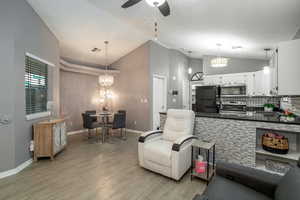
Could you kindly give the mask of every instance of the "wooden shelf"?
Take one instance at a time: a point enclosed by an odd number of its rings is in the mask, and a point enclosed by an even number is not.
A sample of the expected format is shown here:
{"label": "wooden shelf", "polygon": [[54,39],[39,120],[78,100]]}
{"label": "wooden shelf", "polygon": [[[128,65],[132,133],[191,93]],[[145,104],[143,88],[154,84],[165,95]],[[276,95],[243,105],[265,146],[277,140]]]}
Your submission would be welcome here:
{"label": "wooden shelf", "polygon": [[295,161],[298,161],[300,156],[300,152],[291,151],[290,150],[288,154],[277,154],[266,151],[260,147],[256,147],[256,153],[261,155],[274,157],[284,159]]}

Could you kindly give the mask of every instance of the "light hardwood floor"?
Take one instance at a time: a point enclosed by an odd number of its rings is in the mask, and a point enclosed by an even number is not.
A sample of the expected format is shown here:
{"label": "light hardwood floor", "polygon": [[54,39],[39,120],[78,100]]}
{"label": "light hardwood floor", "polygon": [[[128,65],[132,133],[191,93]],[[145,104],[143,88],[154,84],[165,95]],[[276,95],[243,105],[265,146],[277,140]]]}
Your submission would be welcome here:
{"label": "light hardwood floor", "polygon": [[66,200],[70,199],[75,200],[156,200],[191,200],[196,193],[202,193],[206,186],[204,182],[195,179],[191,182],[188,173],[181,181],[177,182],[139,167],[137,156],[137,141],[138,135],[134,133],[128,133],[128,140],[124,141],[114,138],[108,143],[103,144],[99,143],[90,143],[81,135],[74,135],[69,137],[69,144],[68,148],[57,156],[54,161],[46,160],[42,160],[33,164],[17,175],[0,180],[0,200]]}

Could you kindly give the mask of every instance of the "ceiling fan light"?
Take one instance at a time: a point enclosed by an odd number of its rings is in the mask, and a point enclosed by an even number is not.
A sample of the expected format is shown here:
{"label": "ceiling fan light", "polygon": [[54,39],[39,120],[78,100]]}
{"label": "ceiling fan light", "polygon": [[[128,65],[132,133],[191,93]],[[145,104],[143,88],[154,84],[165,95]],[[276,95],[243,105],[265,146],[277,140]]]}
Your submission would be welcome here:
{"label": "ceiling fan light", "polygon": [[158,7],[165,3],[166,0],[146,0],[146,1],[150,6],[154,7]]}
{"label": "ceiling fan light", "polygon": [[215,68],[220,68],[229,66],[228,65],[228,58],[220,57],[218,57],[211,60],[211,66]]}

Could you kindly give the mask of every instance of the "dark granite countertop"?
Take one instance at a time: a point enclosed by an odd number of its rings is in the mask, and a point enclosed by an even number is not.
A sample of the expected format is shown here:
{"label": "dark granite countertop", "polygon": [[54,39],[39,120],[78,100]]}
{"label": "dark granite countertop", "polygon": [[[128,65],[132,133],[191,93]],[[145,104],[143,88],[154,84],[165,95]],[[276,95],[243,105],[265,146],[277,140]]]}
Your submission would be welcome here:
{"label": "dark granite countertop", "polygon": [[[213,113],[196,113],[196,117],[218,118],[223,119],[228,119],[246,121],[256,121],[260,122],[277,123],[289,124],[300,125],[300,117],[296,117],[295,121],[288,122],[290,121],[283,121],[281,118],[279,113],[257,113],[252,116],[242,115],[225,114]],[[163,114],[167,114],[165,113],[160,113]]]}

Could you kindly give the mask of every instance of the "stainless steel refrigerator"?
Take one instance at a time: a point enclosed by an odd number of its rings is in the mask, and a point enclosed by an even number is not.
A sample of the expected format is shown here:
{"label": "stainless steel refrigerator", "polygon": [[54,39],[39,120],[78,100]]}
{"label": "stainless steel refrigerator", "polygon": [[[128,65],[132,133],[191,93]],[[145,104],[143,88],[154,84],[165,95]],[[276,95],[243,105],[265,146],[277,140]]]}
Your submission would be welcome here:
{"label": "stainless steel refrigerator", "polygon": [[217,104],[217,99],[219,99],[220,95],[220,87],[218,86],[200,86],[196,87],[196,105],[195,112],[213,113],[217,113],[219,112],[219,108]]}

